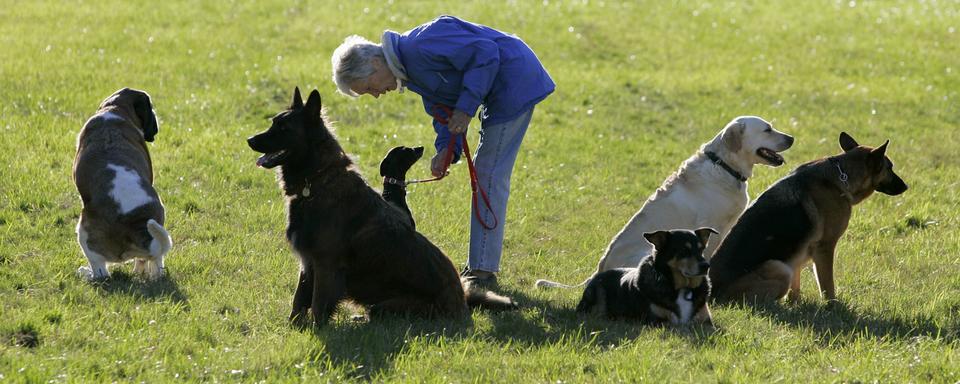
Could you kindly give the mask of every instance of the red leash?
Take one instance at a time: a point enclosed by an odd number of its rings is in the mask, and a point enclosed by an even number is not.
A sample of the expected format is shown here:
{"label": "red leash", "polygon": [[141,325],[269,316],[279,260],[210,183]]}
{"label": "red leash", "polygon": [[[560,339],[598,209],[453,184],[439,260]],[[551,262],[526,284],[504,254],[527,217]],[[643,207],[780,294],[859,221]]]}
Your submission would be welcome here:
{"label": "red leash", "polygon": [[[484,189],[480,186],[475,167],[469,149],[468,143],[465,134],[451,137],[447,147],[447,153],[444,159],[443,165],[444,173],[440,176],[429,179],[408,181],[407,184],[419,183],[436,181],[442,179],[448,174],[447,170],[452,162],[457,137],[462,138],[464,155],[467,161],[470,177],[472,192],[472,202],[475,215],[478,221],[485,229],[490,230],[494,229],[498,224],[498,220],[495,213],[492,209],[488,196]],[[441,104],[434,104],[432,110],[434,119],[438,122],[444,125],[448,125],[450,117],[453,111],[451,107]],[[493,224],[491,225],[484,221],[480,214],[479,205],[477,196],[478,192],[482,198],[487,209],[493,217]]]}

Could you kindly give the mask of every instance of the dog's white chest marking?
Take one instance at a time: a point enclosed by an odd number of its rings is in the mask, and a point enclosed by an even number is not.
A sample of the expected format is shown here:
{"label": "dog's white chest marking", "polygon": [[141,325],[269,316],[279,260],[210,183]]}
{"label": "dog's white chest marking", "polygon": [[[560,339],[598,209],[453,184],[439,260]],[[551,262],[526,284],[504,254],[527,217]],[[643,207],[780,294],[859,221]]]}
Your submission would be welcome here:
{"label": "dog's white chest marking", "polygon": [[125,120],[120,116],[112,112],[107,111],[99,115],[100,118],[104,120]]}
{"label": "dog's white chest marking", "polygon": [[692,292],[686,289],[681,289],[677,296],[676,301],[677,306],[678,310],[678,317],[679,323],[686,323],[690,321],[693,311]]}
{"label": "dog's white chest marking", "polygon": [[107,167],[115,172],[113,184],[109,194],[119,205],[121,214],[125,214],[141,206],[152,202],[153,200],[147,193],[141,185],[141,178],[134,172],[124,167],[108,163]]}

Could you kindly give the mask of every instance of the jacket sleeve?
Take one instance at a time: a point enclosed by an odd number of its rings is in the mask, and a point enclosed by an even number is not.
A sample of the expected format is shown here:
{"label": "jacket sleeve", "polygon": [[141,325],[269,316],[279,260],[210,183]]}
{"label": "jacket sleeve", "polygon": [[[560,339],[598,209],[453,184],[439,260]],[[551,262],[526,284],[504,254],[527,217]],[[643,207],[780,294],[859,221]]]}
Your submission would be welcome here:
{"label": "jacket sleeve", "polygon": [[470,34],[455,28],[444,28],[447,33],[442,35],[435,31],[432,37],[423,39],[417,44],[421,54],[434,61],[447,62],[455,69],[463,73],[461,92],[457,101],[455,108],[471,116],[475,116],[477,109],[489,92],[499,69],[500,58],[498,45],[492,40]]}
{"label": "jacket sleeve", "polygon": [[[431,116],[434,129],[437,134],[435,141],[435,146],[437,153],[448,147],[452,135],[446,125],[437,120],[436,115],[438,114],[445,119],[450,118],[441,110],[434,107],[437,104],[424,97],[422,97],[426,113]],[[454,149],[453,157],[451,163],[458,163],[461,156],[462,148],[462,143],[458,136]]]}

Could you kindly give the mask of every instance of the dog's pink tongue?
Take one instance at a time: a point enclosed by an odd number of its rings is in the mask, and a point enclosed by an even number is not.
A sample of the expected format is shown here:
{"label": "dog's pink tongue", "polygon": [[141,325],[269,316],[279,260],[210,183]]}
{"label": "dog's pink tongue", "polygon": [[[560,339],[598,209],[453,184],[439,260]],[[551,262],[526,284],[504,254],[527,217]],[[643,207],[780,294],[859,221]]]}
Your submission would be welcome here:
{"label": "dog's pink tongue", "polygon": [[266,161],[268,156],[269,155],[265,154],[258,158],[256,163],[258,167],[263,167],[263,165]]}

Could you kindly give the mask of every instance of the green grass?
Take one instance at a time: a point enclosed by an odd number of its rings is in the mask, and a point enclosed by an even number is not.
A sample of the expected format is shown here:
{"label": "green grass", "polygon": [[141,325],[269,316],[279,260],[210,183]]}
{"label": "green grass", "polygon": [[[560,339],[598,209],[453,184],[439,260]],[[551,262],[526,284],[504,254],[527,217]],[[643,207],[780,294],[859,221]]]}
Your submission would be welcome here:
{"label": "green grass", "polygon": [[[960,5],[956,1],[606,2],[595,1],[379,2],[77,2],[4,0],[0,12],[0,382],[239,381],[590,382],[626,381],[729,382],[957,382],[960,378],[960,189],[960,129]],[[389,147],[432,144],[432,130],[415,94],[353,100],[337,95],[330,79],[329,54],[346,35],[355,33],[376,40],[383,29],[403,30],[446,12],[518,34],[534,48],[558,84],[556,93],[538,107],[515,170],[501,283],[525,308],[500,315],[480,311],[463,321],[389,320],[371,323],[352,323],[355,307],[343,308],[330,326],[316,331],[294,329],[286,321],[298,266],[283,239],[284,207],[273,173],[258,168],[243,139],[269,126],[266,117],[287,106],[292,87],[319,88],[340,140],[372,183],[378,185],[376,166]],[[534,290],[537,277],[577,283],[591,273],[609,240],[669,173],[734,116],[759,114],[798,139],[781,168],[758,167],[750,182],[752,197],[802,162],[839,152],[836,136],[844,130],[870,146],[891,139],[889,154],[911,190],[897,197],[878,195],[857,206],[836,258],[841,305],[829,309],[818,296],[811,272],[803,272],[803,302],[761,308],[713,307],[720,332],[653,328],[578,316],[572,310],[581,293],[576,290]],[[161,122],[160,134],[150,148],[175,247],[168,260],[169,278],[152,284],[130,274],[130,265],[118,266],[111,281],[90,285],[74,275],[85,262],[73,234],[81,205],[70,176],[77,132],[102,99],[124,85],[150,91]],[[463,165],[446,182],[414,186],[408,198],[421,230],[461,266],[467,250],[469,189]],[[412,176],[427,176],[427,162],[420,161]]]}

